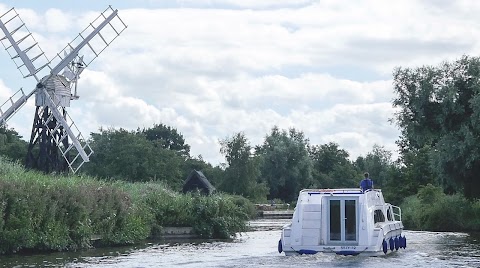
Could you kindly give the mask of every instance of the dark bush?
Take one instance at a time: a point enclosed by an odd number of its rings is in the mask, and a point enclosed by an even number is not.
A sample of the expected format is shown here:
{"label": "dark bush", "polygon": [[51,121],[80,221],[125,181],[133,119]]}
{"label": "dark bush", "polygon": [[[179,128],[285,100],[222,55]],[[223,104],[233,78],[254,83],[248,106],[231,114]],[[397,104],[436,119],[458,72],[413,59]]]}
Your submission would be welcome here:
{"label": "dark bush", "polygon": [[419,230],[442,231],[471,231],[480,230],[480,201],[470,202],[465,197],[460,194],[448,195],[443,193],[443,189],[429,184],[419,189],[417,195],[406,198],[402,205],[403,219],[404,226],[408,229]]}

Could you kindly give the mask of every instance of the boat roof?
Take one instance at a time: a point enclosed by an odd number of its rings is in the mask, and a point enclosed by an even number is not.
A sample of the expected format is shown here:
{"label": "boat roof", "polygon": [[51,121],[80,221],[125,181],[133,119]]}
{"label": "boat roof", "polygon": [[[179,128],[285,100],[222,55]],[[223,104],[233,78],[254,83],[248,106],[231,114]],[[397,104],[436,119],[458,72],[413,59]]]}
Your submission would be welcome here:
{"label": "boat roof", "polygon": [[[361,194],[365,193],[363,192],[358,188],[342,188],[338,189],[304,189],[300,191],[300,194],[304,193],[311,194]],[[366,191],[369,191],[381,192],[381,189],[373,189],[369,190]]]}

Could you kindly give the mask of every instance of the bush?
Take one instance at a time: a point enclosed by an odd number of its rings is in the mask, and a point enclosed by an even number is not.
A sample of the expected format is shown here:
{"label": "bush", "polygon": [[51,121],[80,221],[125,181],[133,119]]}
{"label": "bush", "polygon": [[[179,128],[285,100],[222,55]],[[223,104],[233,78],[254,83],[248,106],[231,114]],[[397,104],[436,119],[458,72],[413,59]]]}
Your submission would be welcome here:
{"label": "bush", "polygon": [[203,237],[209,237],[228,238],[232,236],[237,232],[246,231],[246,227],[245,222],[250,218],[246,210],[236,205],[234,201],[239,199],[230,196],[219,194],[209,197],[202,196],[197,194],[198,195],[194,195],[193,209],[193,213],[198,217],[193,226],[195,233]]}
{"label": "bush", "polygon": [[402,219],[406,228],[416,230],[445,231],[462,231],[479,230],[480,226],[480,205],[479,201],[473,202],[468,201],[465,197],[460,194],[448,195],[444,194],[442,188],[428,184],[418,191],[417,195],[406,198],[402,205],[402,209],[403,215]]}
{"label": "bush", "polygon": [[178,227],[192,226],[195,233],[202,237],[211,238],[228,238],[239,232],[246,230],[246,221],[256,215],[255,205],[247,199],[240,196],[232,196],[220,193],[209,196],[204,196],[198,193],[194,194],[189,193],[183,194],[171,191],[166,189],[165,185],[154,183],[136,183],[132,184],[126,184],[127,191],[131,193],[137,203],[142,204],[150,211],[153,218],[152,223],[152,236],[159,235],[163,226],[173,226]]}
{"label": "bush", "polygon": [[480,200],[476,200],[472,202],[471,207],[470,213],[468,213],[468,218],[472,219],[468,222],[468,229],[474,231],[480,231]]}
{"label": "bush", "polygon": [[238,208],[241,212],[241,213],[245,214],[249,217],[247,218],[252,218],[256,217],[257,213],[257,211],[254,204],[248,199],[242,196],[234,195],[231,196],[228,197],[232,200],[232,201]]}

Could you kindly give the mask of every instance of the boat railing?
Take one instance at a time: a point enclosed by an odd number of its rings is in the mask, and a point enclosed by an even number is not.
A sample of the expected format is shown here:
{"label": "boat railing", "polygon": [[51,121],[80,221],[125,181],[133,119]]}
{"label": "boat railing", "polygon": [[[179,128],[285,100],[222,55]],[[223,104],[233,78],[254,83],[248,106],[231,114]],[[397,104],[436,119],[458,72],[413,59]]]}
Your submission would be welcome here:
{"label": "boat railing", "polygon": [[381,192],[381,189],[369,189],[363,192],[361,189],[357,188],[345,188],[335,189],[331,189],[325,188],[327,189],[305,189],[301,190],[301,193],[305,193],[305,192],[311,195],[312,194],[361,194],[372,191],[373,192]]}
{"label": "boat railing", "polygon": [[392,209],[393,207],[393,211],[394,219],[397,220],[402,221],[401,208],[397,206],[391,205]]}

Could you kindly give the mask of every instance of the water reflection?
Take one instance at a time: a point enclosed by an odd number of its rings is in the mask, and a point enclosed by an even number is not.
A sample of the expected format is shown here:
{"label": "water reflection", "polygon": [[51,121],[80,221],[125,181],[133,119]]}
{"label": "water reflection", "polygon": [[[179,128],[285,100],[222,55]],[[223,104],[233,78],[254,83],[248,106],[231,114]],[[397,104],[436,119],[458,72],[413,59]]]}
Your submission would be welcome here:
{"label": "water reflection", "polygon": [[234,267],[379,267],[393,266],[398,267],[480,267],[480,234],[422,232],[404,231],[408,240],[407,249],[389,255],[385,257],[339,256],[327,254],[287,257],[277,252],[277,244],[280,234],[280,228],[288,221],[282,220],[264,220],[251,222],[252,231],[240,234],[234,241],[204,240],[188,240],[150,241],[136,246],[109,248],[87,250],[76,252],[17,256],[1,256],[0,263],[3,267],[153,267]]}

